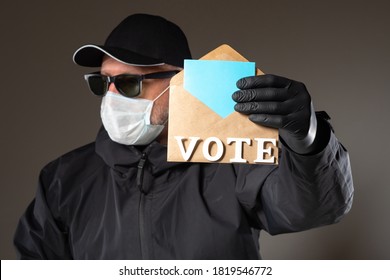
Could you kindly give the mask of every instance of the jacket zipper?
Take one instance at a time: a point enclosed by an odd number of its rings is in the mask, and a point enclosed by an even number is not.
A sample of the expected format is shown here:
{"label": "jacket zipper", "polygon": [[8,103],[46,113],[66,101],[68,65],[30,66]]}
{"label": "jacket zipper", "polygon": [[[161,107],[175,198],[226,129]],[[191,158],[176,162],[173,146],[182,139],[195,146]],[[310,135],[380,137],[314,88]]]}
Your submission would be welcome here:
{"label": "jacket zipper", "polygon": [[149,259],[149,256],[147,242],[145,232],[145,208],[146,196],[147,192],[144,188],[143,182],[144,172],[144,167],[147,159],[146,158],[146,153],[143,153],[141,158],[138,164],[137,177],[137,185],[140,191],[139,212],[139,233],[140,237],[141,257],[143,259]]}

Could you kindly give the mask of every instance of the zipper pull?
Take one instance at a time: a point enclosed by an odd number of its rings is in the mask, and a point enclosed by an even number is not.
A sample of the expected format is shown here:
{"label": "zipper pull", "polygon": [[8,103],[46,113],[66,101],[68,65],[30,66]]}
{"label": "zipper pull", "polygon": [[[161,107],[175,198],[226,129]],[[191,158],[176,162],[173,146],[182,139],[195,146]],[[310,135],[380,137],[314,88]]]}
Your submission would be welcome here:
{"label": "zipper pull", "polygon": [[143,189],[143,178],[144,168],[147,158],[146,153],[143,153],[141,158],[138,164],[137,169],[138,167],[137,174],[137,178],[136,182],[139,189],[142,193],[146,194],[146,190]]}

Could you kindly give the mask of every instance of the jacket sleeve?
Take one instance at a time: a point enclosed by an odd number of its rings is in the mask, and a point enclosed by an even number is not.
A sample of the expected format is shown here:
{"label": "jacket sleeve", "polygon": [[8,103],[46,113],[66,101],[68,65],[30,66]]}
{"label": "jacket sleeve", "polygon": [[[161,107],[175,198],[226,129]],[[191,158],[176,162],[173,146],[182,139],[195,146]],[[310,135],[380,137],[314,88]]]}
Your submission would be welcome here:
{"label": "jacket sleeve", "polygon": [[249,168],[239,167],[237,174],[237,185],[236,190],[238,199],[255,227],[262,229],[273,235],[283,233],[301,231],[338,222],[351,208],[353,197],[353,183],[349,157],[347,151],[337,139],[328,124],[327,146],[316,155],[299,155],[282,145],[280,149],[279,166],[253,166]]}
{"label": "jacket sleeve", "polygon": [[49,168],[44,168],[40,174],[37,192],[35,198],[31,203],[21,218],[17,227],[14,237],[14,243],[17,253],[18,259],[72,259],[68,244],[68,236],[64,227],[58,217],[56,207],[56,200],[54,196],[50,196],[50,191],[55,188],[58,183]]}

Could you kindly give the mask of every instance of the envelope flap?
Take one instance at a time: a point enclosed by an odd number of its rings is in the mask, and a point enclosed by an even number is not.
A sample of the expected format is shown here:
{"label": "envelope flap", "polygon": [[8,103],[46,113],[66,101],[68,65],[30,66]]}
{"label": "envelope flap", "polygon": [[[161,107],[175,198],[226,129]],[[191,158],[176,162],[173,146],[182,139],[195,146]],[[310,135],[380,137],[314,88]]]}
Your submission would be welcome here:
{"label": "envelope flap", "polygon": [[223,44],[202,57],[199,59],[204,60],[221,60],[242,61],[249,61],[245,58],[235,50],[228,45],[227,44]]}
{"label": "envelope flap", "polygon": [[[200,60],[219,60],[240,61],[248,61],[248,60],[227,44],[223,44],[200,58]],[[183,85],[184,79],[184,70],[175,75],[171,80],[171,85]],[[256,74],[259,75],[264,74],[260,69],[256,69]]]}

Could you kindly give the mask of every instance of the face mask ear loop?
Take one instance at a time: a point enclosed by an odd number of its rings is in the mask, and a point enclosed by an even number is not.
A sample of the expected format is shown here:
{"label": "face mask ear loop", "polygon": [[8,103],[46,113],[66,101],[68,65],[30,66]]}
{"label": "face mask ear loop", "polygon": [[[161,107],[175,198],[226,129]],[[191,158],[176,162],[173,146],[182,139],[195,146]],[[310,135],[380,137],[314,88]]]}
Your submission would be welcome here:
{"label": "face mask ear loop", "polygon": [[154,100],[151,101],[154,102],[164,94],[170,87],[170,85],[162,91]]}
{"label": "face mask ear loop", "polygon": [[[152,100],[151,104],[155,104],[153,103],[164,94],[170,87],[170,85],[162,91],[154,100]],[[168,122],[168,117],[165,122],[162,124],[160,125],[165,126]]]}
{"label": "face mask ear loop", "polygon": [[163,124],[160,125],[165,126],[166,126],[167,122],[168,124],[168,119],[170,118],[167,118]]}

